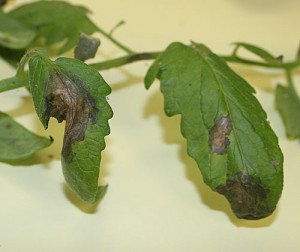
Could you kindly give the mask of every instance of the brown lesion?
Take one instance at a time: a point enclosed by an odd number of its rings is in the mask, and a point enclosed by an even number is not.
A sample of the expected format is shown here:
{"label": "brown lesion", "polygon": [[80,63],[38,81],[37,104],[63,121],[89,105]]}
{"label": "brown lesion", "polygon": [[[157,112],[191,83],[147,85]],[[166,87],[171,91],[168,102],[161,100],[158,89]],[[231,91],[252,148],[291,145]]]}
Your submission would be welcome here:
{"label": "brown lesion", "polygon": [[218,186],[216,189],[217,192],[225,196],[229,202],[233,211],[238,218],[255,220],[256,219],[260,219],[269,216],[273,210],[268,208],[267,200],[267,196],[268,190],[263,187],[259,182],[255,181],[252,176],[240,173],[228,179],[225,184]]}
{"label": "brown lesion", "polygon": [[215,123],[215,125],[211,128],[210,133],[210,143],[211,151],[214,153],[221,155],[226,153],[227,149],[230,144],[230,140],[228,138],[233,128],[232,127],[232,123],[229,115],[225,116],[223,116],[218,119]]}
{"label": "brown lesion", "polygon": [[46,96],[48,117],[55,117],[59,122],[66,121],[66,125],[64,139],[62,154],[67,161],[72,159],[72,145],[77,141],[82,141],[84,138],[88,122],[94,122],[98,110],[96,107],[94,99],[92,98],[79,81],[76,82],[63,73],[56,71],[51,75],[49,82],[50,83]]}

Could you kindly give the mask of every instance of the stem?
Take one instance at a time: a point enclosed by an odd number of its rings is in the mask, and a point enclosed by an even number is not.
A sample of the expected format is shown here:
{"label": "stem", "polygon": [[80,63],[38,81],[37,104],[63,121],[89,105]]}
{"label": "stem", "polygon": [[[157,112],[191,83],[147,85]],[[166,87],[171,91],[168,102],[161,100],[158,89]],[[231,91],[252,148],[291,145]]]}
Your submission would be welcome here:
{"label": "stem", "polygon": [[290,69],[286,69],[286,77],[288,86],[292,91],[293,92],[298,96],[295,88],[292,76],[292,70]]}
{"label": "stem", "polygon": [[[103,70],[121,66],[130,63],[137,61],[144,60],[151,60],[156,58],[161,52],[145,52],[143,53],[132,53],[126,56],[121,57],[110,60],[97,63],[90,64],[90,65],[98,70]],[[300,66],[300,59],[296,59],[295,61],[285,62],[267,62],[269,63],[259,61],[251,60],[239,57],[235,55],[232,55],[228,56],[219,56],[222,58],[227,62],[256,66],[267,68],[271,68],[287,70],[288,69],[292,70],[292,69]]]}
{"label": "stem", "polygon": [[[246,59],[233,54],[229,56],[219,56],[228,62],[229,62],[254,66],[269,68],[281,69],[286,71],[286,74],[289,85],[293,90],[295,90],[292,79],[292,73],[291,73],[293,69],[300,66],[300,58],[297,58],[296,60],[288,62],[264,62]],[[129,55],[124,56],[110,60],[104,61],[97,63],[89,64],[93,67],[98,70],[104,70],[118,67],[127,64],[138,61],[145,60],[151,60],[156,59],[161,52],[154,52],[134,53],[129,49],[124,49],[124,46],[117,42],[114,43],[125,50]],[[22,85],[19,81],[16,84],[14,77],[8,79],[0,81],[1,86],[0,88],[0,92],[24,86],[24,82]],[[103,34],[106,34],[108,38],[114,40],[110,35],[104,32]]]}
{"label": "stem", "polygon": [[140,53],[132,54],[125,56],[97,63],[91,64],[89,65],[99,70],[103,70],[121,66],[127,64],[137,61],[144,60],[148,60],[155,59],[161,52],[148,52],[144,53]]}
{"label": "stem", "polygon": [[118,41],[112,37],[112,35],[106,32],[100,28],[98,26],[98,31],[104,36],[117,46],[127,53],[130,54],[134,54],[134,51],[129,48]]}
{"label": "stem", "polygon": [[300,66],[300,59],[296,59],[295,61],[285,62],[286,63],[282,62],[278,61],[279,62],[264,62],[252,60],[247,59],[239,57],[235,55],[232,55],[228,56],[221,56],[225,61],[230,62],[236,63],[249,65],[263,67],[267,68],[284,69],[292,69]]}

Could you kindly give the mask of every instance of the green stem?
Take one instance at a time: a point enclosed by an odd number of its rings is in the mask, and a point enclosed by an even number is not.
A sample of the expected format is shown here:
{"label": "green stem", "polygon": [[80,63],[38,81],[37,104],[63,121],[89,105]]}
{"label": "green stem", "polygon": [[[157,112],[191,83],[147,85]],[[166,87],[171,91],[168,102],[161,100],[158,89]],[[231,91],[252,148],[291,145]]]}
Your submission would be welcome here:
{"label": "green stem", "polygon": [[[293,61],[287,62],[269,62],[267,63],[259,61],[251,60],[239,57],[235,55],[228,56],[219,56],[229,63],[235,63],[248,65],[262,67],[267,68],[280,69],[285,70],[288,80],[290,86],[294,89],[292,78],[292,74],[291,73],[293,69],[300,66],[300,60],[299,58]],[[154,52],[134,53],[130,50],[126,49],[125,51],[130,54],[125,56],[124,56],[110,60],[104,61],[97,63],[89,64],[93,67],[98,70],[104,70],[118,67],[127,64],[138,61],[145,60],[151,60],[156,59],[161,52]],[[0,81],[0,92],[24,86],[19,79],[16,84],[14,77],[4,80]],[[120,47],[124,47],[122,44]],[[110,38],[112,37],[107,34]]]}
{"label": "green stem", "polygon": [[239,57],[235,55],[231,55],[229,56],[221,56],[225,61],[233,63],[236,63],[249,65],[262,67],[266,68],[283,69],[292,69],[300,66],[300,59],[296,59],[295,61],[285,62],[286,63],[282,62],[278,61],[279,62],[267,62],[269,63],[264,62],[246,59]]}
{"label": "green stem", "polygon": [[[151,60],[156,58],[161,52],[147,52],[143,53],[132,53],[126,56],[121,57],[110,60],[92,64],[89,64],[98,70],[103,70],[121,66],[130,63],[141,60]],[[228,56],[219,56],[222,58],[227,62],[231,63],[235,63],[248,65],[262,67],[266,68],[281,69],[285,70],[288,69],[293,69],[300,66],[300,59],[294,60],[296,61],[284,62],[267,62],[269,63],[259,61],[251,60],[239,57],[235,55],[232,55]]]}
{"label": "green stem", "polygon": [[287,70],[286,68],[286,74],[287,82],[288,86],[291,90],[293,92],[298,96],[295,88],[292,76],[292,70],[288,68]]}
{"label": "green stem", "polygon": [[98,26],[98,31],[104,36],[117,46],[127,53],[130,54],[134,54],[134,51],[129,48],[118,41],[111,36],[112,35],[106,32],[100,28]]}
{"label": "green stem", "polygon": [[91,66],[98,70],[103,70],[118,67],[127,64],[137,61],[144,60],[151,60],[156,58],[160,53],[161,52],[151,52],[147,53],[140,53],[132,54],[125,56],[97,63],[91,64],[89,65]]}

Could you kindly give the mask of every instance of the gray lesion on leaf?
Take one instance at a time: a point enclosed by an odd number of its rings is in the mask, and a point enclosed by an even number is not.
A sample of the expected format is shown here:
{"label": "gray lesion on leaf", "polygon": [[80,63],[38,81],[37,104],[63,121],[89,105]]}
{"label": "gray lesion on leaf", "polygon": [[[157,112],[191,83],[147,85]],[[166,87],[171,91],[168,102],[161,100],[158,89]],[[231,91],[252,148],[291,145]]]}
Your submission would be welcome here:
{"label": "gray lesion on leaf", "polygon": [[49,83],[46,96],[47,110],[47,114],[48,118],[52,117],[56,118],[59,122],[66,121],[66,125],[64,139],[62,154],[66,161],[71,161],[74,153],[72,155],[72,146],[75,142],[84,140],[86,130],[89,122],[95,123],[98,111],[95,100],[93,98],[83,86],[80,80],[71,79],[63,73],[55,71],[50,76]]}
{"label": "gray lesion on leaf", "polygon": [[255,180],[252,176],[239,173],[234,176],[228,179],[225,184],[218,186],[216,189],[217,192],[224,195],[228,200],[230,204],[233,211],[238,218],[255,220],[263,218],[268,216],[272,213],[273,209],[269,209],[267,202],[267,196],[268,190],[263,187],[260,182]]}
{"label": "gray lesion on leaf", "polygon": [[221,155],[226,153],[227,149],[230,144],[228,137],[230,134],[232,130],[232,123],[229,115],[225,116],[223,116],[216,121],[214,126],[210,129],[210,143],[211,151],[214,153]]}

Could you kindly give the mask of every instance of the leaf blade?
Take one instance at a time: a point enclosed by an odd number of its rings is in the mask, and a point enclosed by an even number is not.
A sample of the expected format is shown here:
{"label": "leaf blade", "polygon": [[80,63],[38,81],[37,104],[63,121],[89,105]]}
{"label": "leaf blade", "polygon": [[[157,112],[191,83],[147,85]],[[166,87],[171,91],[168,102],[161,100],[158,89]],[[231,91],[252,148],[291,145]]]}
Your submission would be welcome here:
{"label": "leaf blade", "polygon": [[62,154],[62,164],[64,177],[71,188],[82,200],[92,204],[96,202],[106,189],[106,187],[98,187],[98,181],[100,169],[99,166],[101,158],[100,153],[105,147],[104,137],[110,133],[108,121],[112,116],[112,111],[107,102],[106,97],[110,92],[110,88],[97,71],[80,61],[66,58],[59,58],[53,62],[41,55],[36,55],[31,58],[29,62],[30,82],[31,89],[37,113],[43,125],[47,128],[49,117],[55,117],[60,122],[66,119],[66,126]]}
{"label": "leaf blade", "polygon": [[[181,114],[181,129],[183,136],[187,139],[188,153],[197,163],[203,175],[204,180],[211,188],[227,197],[235,214],[240,218],[253,219],[263,218],[273,212],[279,199],[282,188],[282,172],[283,158],[279,147],[277,138],[267,122],[265,113],[256,99],[253,95],[254,90],[247,82],[237,75],[227,66],[225,62],[204,46],[194,44],[192,48],[176,42],[171,44],[161,56],[151,66],[145,78],[145,84],[148,89],[156,76],[161,82],[160,88],[164,96],[165,113],[169,116]],[[221,153],[213,153],[212,137],[223,148]],[[218,126],[218,120],[224,121]],[[229,125],[233,125],[231,131]]]}
{"label": "leaf blade", "polygon": [[19,22],[13,18],[9,17],[8,15],[4,13],[0,10],[0,45],[6,48],[17,50],[24,49],[33,41],[36,35],[35,31],[25,26],[20,22]]}
{"label": "leaf blade", "polygon": [[0,112],[0,161],[5,161],[3,162],[21,160],[25,159],[29,157],[40,150],[47,147],[52,143],[52,139],[39,136],[29,131],[15,121],[8,115],[4,113]]}
{"label": "leaf blade", "polygon": [[286,134],[289,138],[293,139],[298,138],[300,137],[300,118],[299,114],[300,108],[300,101],[298,96],[297,95],[291,88],[280,85],[277,85],[275,93],[275,105],[281,116],[285,125]]}
{"label": "leaf blade", "polygon": [[79,40],[80,34],[82,32],[89,35],[98,30],[97,26],[87,17],[88,11],[86,8],[72,5],[68,3],[60,1],[42,1],[40,2],[36,2],[23,5],[9,12],[8,15],[18,20],[29,28],[37,31],[37,38],[42,37],[46,39],[46,45],[52,45],[65,39],[67,41],[59,48],[59,54],[67,51],[75,46]]}

